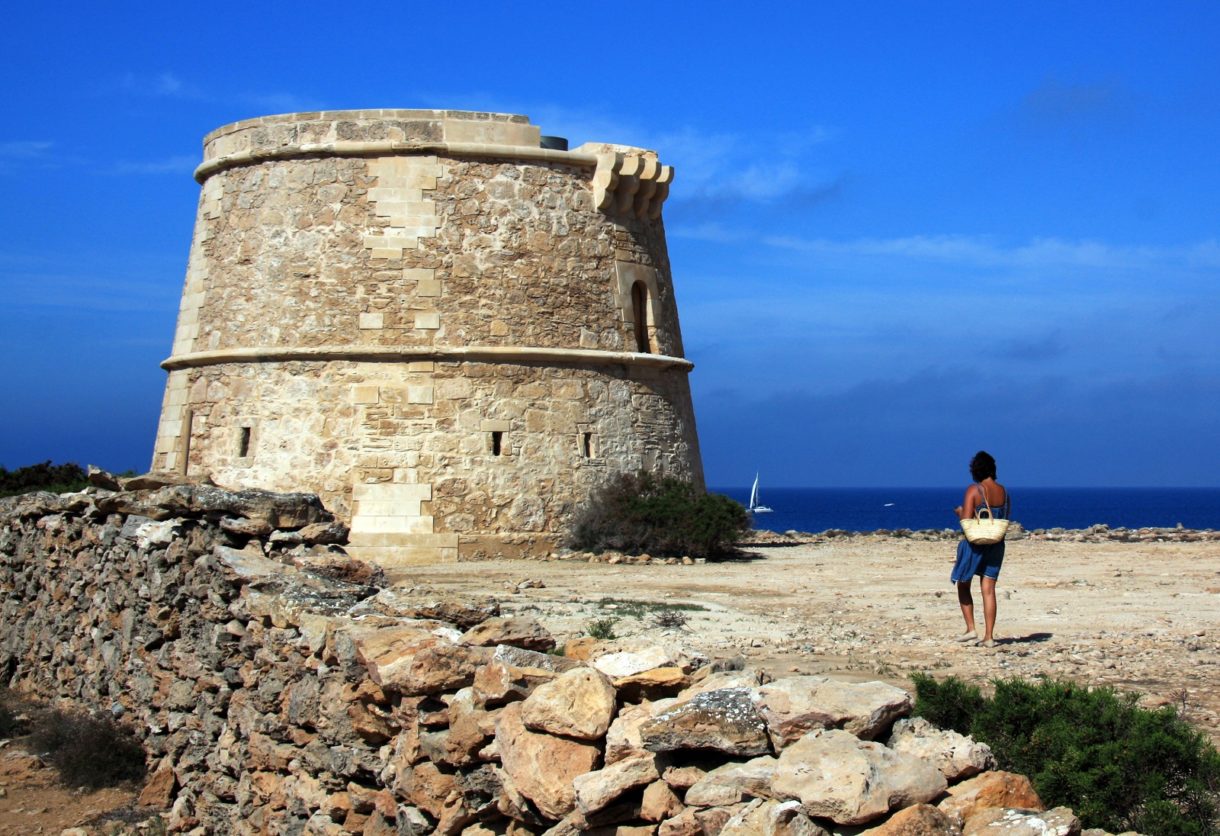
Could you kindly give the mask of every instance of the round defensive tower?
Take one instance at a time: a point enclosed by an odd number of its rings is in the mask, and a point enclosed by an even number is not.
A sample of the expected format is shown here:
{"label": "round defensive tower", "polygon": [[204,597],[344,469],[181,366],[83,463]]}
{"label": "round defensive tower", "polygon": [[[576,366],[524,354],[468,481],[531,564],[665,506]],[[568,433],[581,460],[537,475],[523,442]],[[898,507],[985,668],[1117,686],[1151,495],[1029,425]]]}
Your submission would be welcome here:
{"label": "round defensive tower", "polygon": [[207,477],[226,487],[313,491],[352,528],[352,552],[385,564],[545,552],[558,544],[576,506],[615,472],[649,469],[703,482],[700,458],[661,214],[673,173],[651,150],[589,143],[569,151],[523,116],[455,111],[369,110],[280,115],[233,123],[208,134],[196,179],[203,185],[182,297],[152,468]]}

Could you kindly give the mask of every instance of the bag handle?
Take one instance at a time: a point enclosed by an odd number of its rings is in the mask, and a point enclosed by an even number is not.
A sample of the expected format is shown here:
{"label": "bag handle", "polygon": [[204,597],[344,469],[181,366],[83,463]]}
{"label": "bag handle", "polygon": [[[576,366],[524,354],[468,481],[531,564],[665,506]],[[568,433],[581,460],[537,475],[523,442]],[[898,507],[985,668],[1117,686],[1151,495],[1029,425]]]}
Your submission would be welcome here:
{"label": "bag handle", "polygon": [[[976,484],[985,507],[986,513],[988,519],[993,519],[994,517],[991,507],[987,499],[985,491],[979,482]],[[976,506],[974,517],[978,519],[982,519],[983,509]]]}

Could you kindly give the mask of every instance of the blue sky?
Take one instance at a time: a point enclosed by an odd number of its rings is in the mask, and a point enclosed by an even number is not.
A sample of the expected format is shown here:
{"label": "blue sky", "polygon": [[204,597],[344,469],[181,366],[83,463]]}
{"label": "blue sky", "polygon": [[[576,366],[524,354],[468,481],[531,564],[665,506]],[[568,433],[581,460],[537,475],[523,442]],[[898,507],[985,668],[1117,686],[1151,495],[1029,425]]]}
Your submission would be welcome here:
{"label": "blue sky", "polygon": [[1220,3],[933,3],[377,4],[97,4],[49,2],[12,8],[0,37],[4,92],[0,104],[0,339],[7,387],[0,405],[0,464],[10,468],[49,458],[122,469],[147,467],[198,195],[192,176],[206,131],[237,119],[296,110],[368,107],[431,107],[524,113],[549,134],[651,147],[678,170],[665,218],[708,482],[745,485],[759,469],[770,486],[936,486],[963,483],[968,459],[980,446],[996,454],[1004,482],[1042,486],[1216,486],[1220,419]]}

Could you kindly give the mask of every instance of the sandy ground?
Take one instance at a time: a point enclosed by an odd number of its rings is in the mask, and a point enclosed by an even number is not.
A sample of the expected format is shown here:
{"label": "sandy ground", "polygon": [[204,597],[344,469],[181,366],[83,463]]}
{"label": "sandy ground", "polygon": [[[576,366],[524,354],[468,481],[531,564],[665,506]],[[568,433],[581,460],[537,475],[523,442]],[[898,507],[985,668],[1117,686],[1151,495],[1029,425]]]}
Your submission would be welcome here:
{"label": "sandy ground", "polygon": [[[584,634],[592,620],[615,617],[615,635],[680,641],[715,659],[741,654],[753,665],[777,676],[797,672],[883,680],[910,689],[910,671],[957,676],[984,684],[997,677],[1044,675],[1138,692],[1147,705],[1171,704],[1220,742],[1220,547],[1216,542],[1084,543],[1026,539],[1010,542],[998,587],[997,648],[963,646],[951,640],[965,627],[949,577],[956,543],[870,536],[795,546],[749,547],[753,559],[690,565],[614,565],[573,561],[509,561],[425,566],[394,576],[393,580],[435,592],[495,595],[506,613],[532,613],[561,640]],[[632,601],[656,605],[695,605],[681,630],[657,627],[657,606],[633,607]],[[546,585],[510,593],[509,588],[529,578]],[[975,604],[981,630],[983,605],[975,581]]]}

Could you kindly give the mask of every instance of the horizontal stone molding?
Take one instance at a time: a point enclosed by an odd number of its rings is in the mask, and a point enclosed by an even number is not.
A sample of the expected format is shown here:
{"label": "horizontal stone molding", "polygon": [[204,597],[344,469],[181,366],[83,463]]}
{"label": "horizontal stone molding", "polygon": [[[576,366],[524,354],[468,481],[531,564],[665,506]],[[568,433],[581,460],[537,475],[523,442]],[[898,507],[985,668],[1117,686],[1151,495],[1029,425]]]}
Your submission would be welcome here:
{"label": "horizontal stone molding", "polygon": [[273,149],[263,148],[221,156],[206,161],[197,167],[193,176],[200,184],[213,174],[226,169],[273,160],[319,157],[353,157],[409,155],[435,155],[456,158],[487,158],[521,160],[553,163],[580,167],[597,168],[599,161],[598,155],[585,153],[516,145],[480,143],[394,141],[338,141],[334,142],[279,146]]}
{"label": "horizontal stone molding", "polygon": [[216,350],[175,355],[163,361],[160,366],[168,371],[234,363],[288,362],[295,361],[407,362],[424,361],[507,363],[542,363],[570,365],[619,365],[658,368],[673,368],[688,372],[694,368],[694,364],[684,358],[662,355],[582,349],[480,346],[444,347],[430,346],[408,347],[360,346],[317,346],[313,347],[263,347]]}

